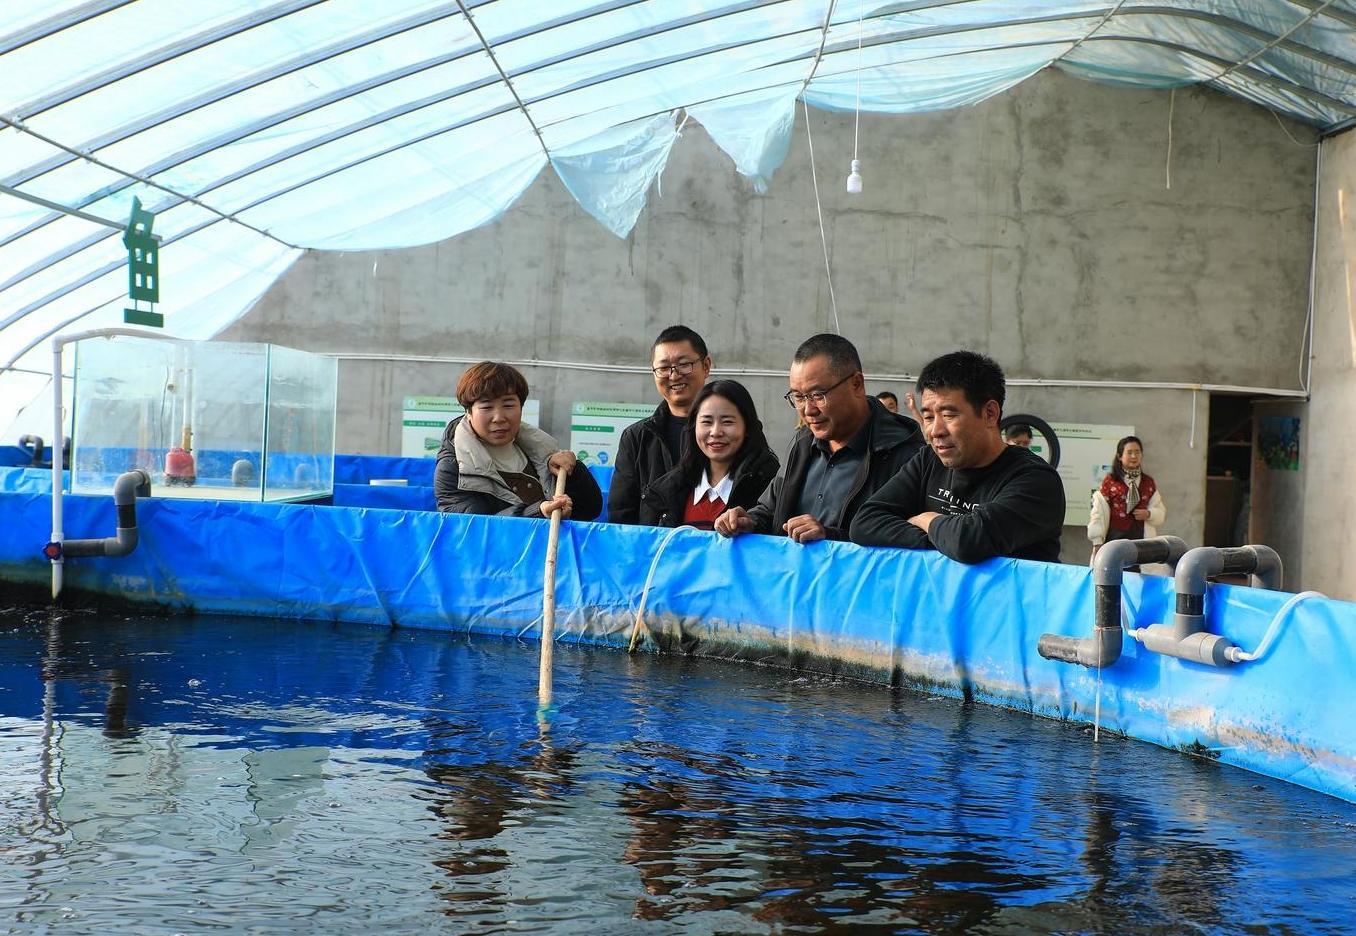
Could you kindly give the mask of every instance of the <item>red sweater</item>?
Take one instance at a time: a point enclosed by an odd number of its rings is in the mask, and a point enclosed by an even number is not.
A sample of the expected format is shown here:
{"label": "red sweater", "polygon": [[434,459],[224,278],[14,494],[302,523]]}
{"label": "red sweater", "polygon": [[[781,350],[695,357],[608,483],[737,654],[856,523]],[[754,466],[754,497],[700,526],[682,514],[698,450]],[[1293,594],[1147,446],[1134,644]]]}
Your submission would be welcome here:
{"label": "red sweater", "polygon": [[724,501],[718,498],[714,500],[704,497],[694,505],[689,494],[683,517],[683,524],[689,525],[702,530],[712,530],[714,526],[714,520],[727,509]]}

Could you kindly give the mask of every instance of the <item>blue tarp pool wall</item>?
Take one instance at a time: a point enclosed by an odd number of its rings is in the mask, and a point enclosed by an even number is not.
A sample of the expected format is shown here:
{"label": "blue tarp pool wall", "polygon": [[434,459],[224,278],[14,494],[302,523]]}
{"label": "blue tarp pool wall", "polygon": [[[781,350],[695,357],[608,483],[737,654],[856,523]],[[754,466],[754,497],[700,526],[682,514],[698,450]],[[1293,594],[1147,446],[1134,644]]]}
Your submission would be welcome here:
{"label": "blue tarp pool wall", "polygon": [[[685,652],[831,671],[983,701],[1041,715],[1091,723],[1100,693],[1100,728],[1203,755],[1356,801],[1356,735],[1340,699],[1356,698],[1356,604],[1324,599],[1305,600],[1292,608],[1270,653],[1260,662],[1219,669],[1155,655],[1127,637],[1121,660],[1101,673],[1044,659],[1035,650],[1041,633],[1088,634],[1094,610],[1090,574],[1085,567],[999,559],[969,567],[934,554],[824,542],[801,546],[782,538],[751,535],[732,540],[682,529],[663,552],[646,607],[655,642]],[[70,560],[64,569],[68,592],[169,609],[353,622],[499,635],[537,634],[548,524],[528,519],[438,514],[430,510],[152,499],[138,502],[140,546],[127,558]],[[624,646],[650,564],[668,530],[569,521],[561,530],[557,591],[559,639]],[[50,472],[0,469],[0,580],[43,593],[51,568],[39,553],[50,532]],[[1256,647],[1290,594],[1212,584],[1206,601],[1207,625],[1247,649]],[[1171,580],[1127,573],[1124,594],[1126,611],[1139,626],[1167,620],[1174,609]],[[75,495],[65,498],[66,537],[111,536],[115,519],[110,498]]]}

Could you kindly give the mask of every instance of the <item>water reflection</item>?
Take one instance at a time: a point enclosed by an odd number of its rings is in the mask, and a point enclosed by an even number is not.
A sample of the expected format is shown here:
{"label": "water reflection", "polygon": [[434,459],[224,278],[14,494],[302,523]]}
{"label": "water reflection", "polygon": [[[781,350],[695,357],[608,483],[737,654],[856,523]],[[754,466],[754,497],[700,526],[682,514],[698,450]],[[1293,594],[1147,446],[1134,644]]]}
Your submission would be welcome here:
{"label": "water reflection", "polygon": [[[458,843],[448,854],[437,854],[432,863],[450,879],[434,887],[440,898],[455,906],[445,911],[450,915],[479,911],[484,905],[504,905],[510,895],[496,886],[495,876],[512,868],[518,857],[494,841],[507,831],[527,828],[538,818],[552,812],[564,799],[579,792],[573,776],[578,760],[576,752],[555,746],[548,727],[542,727],[536,740],[524,744],[521,756],[510,762],[471,763],[433,762],[423,769],[433,786],[414,794],[439,821],[437,840]],[[445,756],[451,752],[444,749],[426,752],[426,756]],[[438,722],[431,722],[434,737],[442,733]]]}
{"label": "water reflection", "polygon": [[78,653],[69,643],[79,646],[80,642],[69,638],[68,634],[82,634],[86,629],[89,616],[53,611],[45,615],[44,651],[40,667],[40,675],[45,687],[50,690],[55,682],[64,680],[79,685],[84,691],[94,691],[96,686],[103,690],[104,704],[103,734],[110,738],[131,738],[136,736],[136,728],[128,722],[129,707],[136,691],[135,680],[130,668],[121,661],[122,655],[116,647],[106,649],[100,656],[106,660],[111,658],[120,661],[107,665],[96,662],[99,658]]}
{"label": "water reflection", "polygon": [[1091,743],[1081,730],[978,705],[752,668],[564,649],[557,654],[559,714],[543,729],[535,719],[535,656],[528,647],[442,635],[237,620],[143,621],[41,616],[0,632],[0,763],[6,856],[27,876],[11,888],[27,905],[7,922],[55,926],[51,907],[87,914],[91,931],[127,893],[139,894],[133,927],[168,929],[191,897],[196,914],[250,900],[237,928],[275,923],[302,900],[327,932],[432,926],[610,932],[645,926],[719,932],[814,932],[840,926],[860,931],[1228,929],[1254,924],[1310,930],[1337,927],[1356,896],[1355,812],[1346,804],[1130,741]]}

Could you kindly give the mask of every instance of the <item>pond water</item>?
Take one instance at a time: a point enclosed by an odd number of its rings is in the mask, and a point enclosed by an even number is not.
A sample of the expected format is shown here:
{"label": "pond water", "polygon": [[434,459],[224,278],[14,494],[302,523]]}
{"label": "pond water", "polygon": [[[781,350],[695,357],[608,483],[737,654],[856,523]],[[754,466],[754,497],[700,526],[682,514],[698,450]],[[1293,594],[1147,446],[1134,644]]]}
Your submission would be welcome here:
{"label": "pond water", "polygon": [[1313,931],[1346,929],[1356,900],[1356,807],[1298,787],[1120,738],[1093,742],[1087,729],[948,699],[729,663],[559,646],[556,655],[556,708],[544,729],[536,717],[536,645],[444,634],[225,617],[155,618],[0,607],[0,928],[34,932],[393,931],[593,933],[805,933],[848,925],[854,932]]}

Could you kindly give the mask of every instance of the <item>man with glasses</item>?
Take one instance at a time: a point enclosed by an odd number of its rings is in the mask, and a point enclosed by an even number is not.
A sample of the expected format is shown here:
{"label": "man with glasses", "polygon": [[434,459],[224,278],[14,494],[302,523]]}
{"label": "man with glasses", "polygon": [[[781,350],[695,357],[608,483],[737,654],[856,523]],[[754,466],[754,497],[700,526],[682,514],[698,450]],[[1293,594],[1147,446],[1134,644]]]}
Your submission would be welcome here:
{"label": "man with glasses", "polygon": [[652,369],[656,387],[663,400],[652,415],[626,428],[620,438],[614,473],[609,491],[607,521],[637,525],[642,496],[648,485],[672,469],[678,462],[689,408],[710,374],[711,362],[705,342],[693,329],[679,324],[663,329],[652,345]]}
{"label": "man with glasses", "polygon": [[925,446],[915,421],[889,412],[878,400],[867,396],[860,358],[852,343],[838,335],[819,334],[803,342],[793,356],[786,399],[805,424],[797,431],[781,470],[763,494],[759,504],[747,512],[736,506],[715,520],[716,531],[728,537],[747,532],[784,534],[800,544],[823,539],[845,540],[856,509]]}

